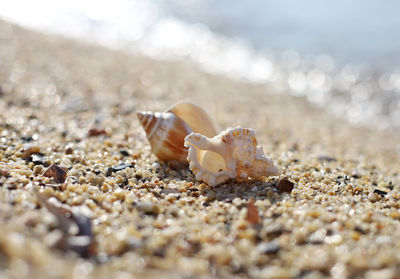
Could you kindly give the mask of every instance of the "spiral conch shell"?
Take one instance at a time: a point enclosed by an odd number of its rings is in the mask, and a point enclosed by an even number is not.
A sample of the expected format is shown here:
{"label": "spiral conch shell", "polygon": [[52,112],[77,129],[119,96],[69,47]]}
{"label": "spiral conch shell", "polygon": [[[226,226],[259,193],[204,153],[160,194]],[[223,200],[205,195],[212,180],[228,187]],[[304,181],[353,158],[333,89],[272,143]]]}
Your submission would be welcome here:
{"label": "spiral conch shell", "polygon": [[211,186],[214,186],[234,178],[245,179],[249,177],[256,179],[266,176],[280,175],[280,170],[273,163],[270,159],[266,157],[261,147],[257,146],[257,141],[253,130],[239,127],[235,128],[230,128],[211,138],[205,136],[199,133],[192,133],[185,138],[185,146],[188,147],[188,160],[190,168],[195,175],[197,179],[205,182]]}
{"label": "spiral conch shell", "polygon": [[144,129],[148,140],[151,146],[153,152],[160,160],[167,161],[178,161],[187,165],[187,149],[184,145],[184,138],[192,132],[196,132],[211,137],[217,135],[219,128],[215,121],[205,110],[198,106],[189,102],[180,102],[170,107],[166,112],[136,112],[137,117]]}

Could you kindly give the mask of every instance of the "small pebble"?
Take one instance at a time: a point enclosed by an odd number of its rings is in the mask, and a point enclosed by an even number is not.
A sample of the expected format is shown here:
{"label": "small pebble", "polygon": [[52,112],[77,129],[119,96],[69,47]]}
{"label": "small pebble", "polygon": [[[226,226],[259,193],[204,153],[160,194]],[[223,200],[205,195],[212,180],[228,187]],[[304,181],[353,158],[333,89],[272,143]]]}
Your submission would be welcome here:
{"label": "small pebble", "polygon": [[257,248],[258,252],[261,254],[277,254],[280,250],[281,249],[279,245],[274,241],[271,241],[271,242],[259,244]]}
{"label": "small pebble", "polygon": [[373,193],[375,193],[383,197],[388,193],[386,192],[381,190],[375,189]]}
{"label": "small pebble", "polygon": [[130,156],[129,152],[128,151],[124,149],[120,149],[120,151],[119,151],[121,155],[127,157],[125,156]]}
{"label": "small pebble", "polygon": [[89,128],[88,135],[89,137],[93,137],[103,135],[108,135],[107,131],[105,129],[99,128],[91,128],[90,130]]}
{"label": "small pebble", "polygon": [[48,168],[43,175],[43,176],[48,177],[53,177],[56,182],[59,183],[63,183],[65,180],[67,175],[68,169],[67,169],[54,164]]}
{"label": "small pebble", "polygon": [[132,163],[130,164],[123,164],[113,168],[113,170],[114,172],[121,171],[127,168],[134,168],[134,164]]}
{"label": "small pebble", "polygon": [[32,155],[31,156],[31,160],[34,164],[35,165],[46,165],[46,163],[45,158],[43,154],[34,154]]}
{"label": "small pebble", "polygon": [[294,187],[294,183],[290,181],[287,179],[281,179],[276,187],[281,193],[287,192],[285,193],[291,193]]}
{"label": "small pebble", "polygon": [[156,204],[149,202],[138,202],[136,206],[137,210],[138,210],[146,214],[152,214],[157,215],[159,212],[159,208]]}

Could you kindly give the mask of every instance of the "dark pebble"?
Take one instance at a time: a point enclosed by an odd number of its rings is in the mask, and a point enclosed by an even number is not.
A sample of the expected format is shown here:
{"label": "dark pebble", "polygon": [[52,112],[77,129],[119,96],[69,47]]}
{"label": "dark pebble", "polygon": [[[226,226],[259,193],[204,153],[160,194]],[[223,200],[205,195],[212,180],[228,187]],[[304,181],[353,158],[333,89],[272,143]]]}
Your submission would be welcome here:
{"label": "dark pebble", "polygon": [[203,201],[203,206],[206,207],[210,206],[210,202],[206,201],[204,203]]}
{"label": "dark pebble", "polygon": [[106,172],[106,176],[108,177],[112,175],[113,169],[112,167],[109,167]]}
{"label": "dark pebble", "polygon": [[365,229],[364,231],[361,227],[357,226],[354,228],[354,231],[358,232],[362,234],[366,234]]}
{"label": "dark pebble", "polygon": [[68,155],[73,154],[73,148],[69,147],[67,149],[66,147],[65,153]]}
{"label": "dark pebble", "polygon": [[120,149],[120,154],[124,156],[130,156],[129,152],[128,151],[124,149]]}
{"label": "dark pebble", "polygon": [[375,189],[373,193],[376,193],[383,197],[384,196],[388,193],[387,192],[376,189]]}
{"label": "dark pebble", "polygon": [[32,136],[24,136],[20,138],[22,139],[22,140],[26,142],[30,142],[34,140]]}
{"label": "dark pebble", "polygon": [[5,188],[8,190],[16,190],[17,188],[16,184],[5,184]]}
{"label": "dark pebble", "polygon": [[58,166],[54,164],[47,169],[43,175],[43,176],[48,177],[53,177],[56,182],[58,183],[62,183],[65,181],[67,174],[68,169],[61,167]]}
{"label": "dark pebble", "polygon": [[294,187],[294,183],[286,179],[281,179],[276,187],[281,193],[286,192],[290,194]]}
{"label": "dark pebble", "polygon": [[89,128],[88,135],[89,137],[93,137],[103,135],[108,135],[105,129],[99,128],[91,128],[90,130]]}
{"label": "dark pebble", "polygon": [[124,181],[124,182],[119,185],[122,189],[123,187],[128,185],[129,183],[128,177],[127,179],[125,176]]}

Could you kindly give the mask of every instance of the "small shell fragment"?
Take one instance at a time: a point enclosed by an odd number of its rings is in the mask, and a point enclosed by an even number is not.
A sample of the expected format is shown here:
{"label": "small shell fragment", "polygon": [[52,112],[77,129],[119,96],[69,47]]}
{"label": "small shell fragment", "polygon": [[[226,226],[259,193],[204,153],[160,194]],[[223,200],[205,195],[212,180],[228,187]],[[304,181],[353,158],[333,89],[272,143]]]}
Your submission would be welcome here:
{"label": "small shell fragment", "polygon": [[214,186],[225,182],[231,179],[246,179],[250,177],[254,179],[259,179],[264,176],[274,176],[280,174],[280,170],[273,164],[272,160],[266,157],[261,147],[257,146],[257,141],[253,130],[239,127],[235,128],[229,128],[213,138],[209,138],[199,133],[192,133],[185,138],[185,146],[189,149],[187,158],[190,168],[195,175],[197,179],[205,182],[211,186]]}
{"label": "small shell fragment", "polygon": [[43,175],[43,176],[48,177],[52,177],[58,183],[62,183],[66,180],[68,169],[54,164],[47,169]]}

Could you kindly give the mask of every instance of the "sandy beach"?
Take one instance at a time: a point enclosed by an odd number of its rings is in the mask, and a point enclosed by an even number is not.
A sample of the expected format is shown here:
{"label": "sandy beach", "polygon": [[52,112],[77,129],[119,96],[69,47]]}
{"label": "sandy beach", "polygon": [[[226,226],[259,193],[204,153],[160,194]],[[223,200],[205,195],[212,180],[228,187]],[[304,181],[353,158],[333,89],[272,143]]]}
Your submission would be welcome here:
{"label": "sandy beach", "polygon": [[[355,127],[311,106],[301,98],[275,92],[266,85],[256,85],[205,73],[186,61],[155,61],[150,58],[26,30],[0,20],[0,278],[288,278],[400,278],[400,185],[399,134],[372,129]],[[254,129],[258,142],[267,154],[282,170],[281,176],[241,182],[233,181],[212,187],[198,181],[188,168],[178,168],[157,160],[135,115],[139,110],[162,111],[181,100],[191,101],[206,109],[217,121],[222,129],[239,126]],[[291,191],[279,190],[278,183],[286,179],[294,183]],[[256,210],[259,221],[248,219],[249,210]]]}

